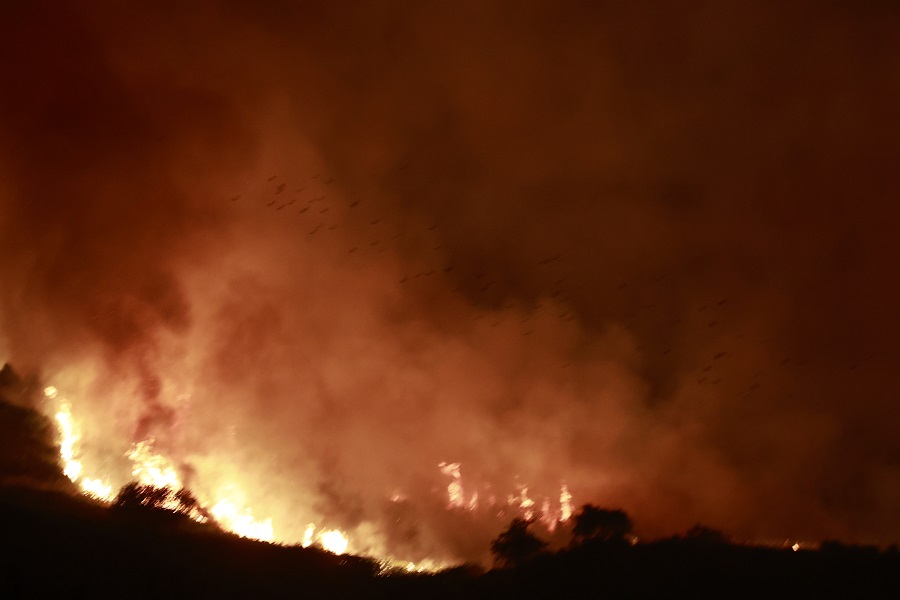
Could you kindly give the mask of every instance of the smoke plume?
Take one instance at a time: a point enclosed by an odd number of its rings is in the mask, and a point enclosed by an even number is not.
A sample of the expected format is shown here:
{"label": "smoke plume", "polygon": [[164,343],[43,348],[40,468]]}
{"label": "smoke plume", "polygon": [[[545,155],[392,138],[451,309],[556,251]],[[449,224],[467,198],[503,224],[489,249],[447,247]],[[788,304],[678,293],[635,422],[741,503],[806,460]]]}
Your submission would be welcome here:
{"label": "smoke plume", "polygon": [[[894,3],[685,3],[678,4],[533,2],[163,3],[138,9],[113,2],[13,2],[0,25],[0,154],[0,358],[61,388],[82,423],[85,464],[120,485],[129,479],[126,449],[151,437],[202,500],[235,493],[287,541],[299,541],[308,523],[345,529],[358,546],[409,558],[479,559],[510,518],[509,495],[557,506],[563,482],[577,502],[625,508],[642,536],[670,535],[700,521],[746,540],[831,537],[878,543],[896,542],[900,473],[898,351],[896,197],[900,68]],[[449,477],[440,464],[458,463],[463,500],[494,508],[447,510]]]}

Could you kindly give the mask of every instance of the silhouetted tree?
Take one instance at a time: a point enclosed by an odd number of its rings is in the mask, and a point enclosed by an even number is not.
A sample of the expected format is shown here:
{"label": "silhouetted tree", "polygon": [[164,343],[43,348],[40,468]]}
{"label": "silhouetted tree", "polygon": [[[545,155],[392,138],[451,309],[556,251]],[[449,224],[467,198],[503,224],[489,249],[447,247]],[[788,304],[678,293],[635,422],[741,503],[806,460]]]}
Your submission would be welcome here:
{"label": "silhouetted tree", "polygon": [[169,487],[157,487],[150,485],[145,485],[132,481],[122,487],[113,502],[114,507],[120,509],[133,509],[141,507],[166,510],[175,513],[189,516],[196,511],[200,511],[199,503],[189,490],[183,488],[176,491]]}
{"label": "silhouetted tree", "polygon": [[683,539],[684,541],[708,545],[721,545],[728,544],[730,541],[724,533],[718,530],[710,528],[700,524],[696,524],[687,531]]}
{"label": "silhouetted tree", "polygon": [[491,551],[498,566],[505,567],[515,567],[536,556],[545,550],[547,543],[537,537],[528,530],[531,521],[516,517],[511,523],[508,528],[499,535],[491,544]]}
{"label": "silhouetted tree", "polygon": [[5,363],[0,370],[0,485],[8,485],[61,490],[74,492],[75,488],[64,475],[59,460],[59,449],[56,443],[57,431],[52,421],[37,411],[39,390],[34,377],[23,377]]}
{"label": "silhouetted tree", "polygon": [[182,512],[189,515],[194,512],[201,512],[201,508],[199,503],[195,496],[186,488],[183,488],[174,493],[174,498],[177,502]]}
{"label": "silhouetted tree", "polygon": [[603,509],[591,504],[584,504],[575,515],[575,522],[572,533],[573,537],[573,544],[591,540],[598,540],[606,542],[617,541],[623,541],[632,530],[633,525],[631,520],[624,511],[617,509]]}

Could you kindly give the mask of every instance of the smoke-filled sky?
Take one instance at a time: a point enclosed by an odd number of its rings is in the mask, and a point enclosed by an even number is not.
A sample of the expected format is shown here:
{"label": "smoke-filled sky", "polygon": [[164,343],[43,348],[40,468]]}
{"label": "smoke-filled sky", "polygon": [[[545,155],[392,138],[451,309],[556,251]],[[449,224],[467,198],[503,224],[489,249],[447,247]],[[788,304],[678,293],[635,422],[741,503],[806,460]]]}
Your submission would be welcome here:
{"label": "smoke-filled sky", "polygon": [[0,20],[0,360],[43,377],[71,397],[90,468],[120,484],[129,478],[124,453],[131,443],[152,437],[202,499],[230,489],[286,538],[297,539],[311,520],[377,539],[382,550],[412,556],[479,557],[504,523],[445,510],[448,478],[437,465],[458,461],[466,499],[521,493],[556,504],[564,481],[577,502],[625,508],[644,537],[670,535],[701,521],[745,539],[829,538],[882,543],[900,540],[900,377],[898,147],[900,140],[900,10],[894,2],[639,2],[479,1],[244,2],[208,1],[133,7],[120,2],[9,2]]}

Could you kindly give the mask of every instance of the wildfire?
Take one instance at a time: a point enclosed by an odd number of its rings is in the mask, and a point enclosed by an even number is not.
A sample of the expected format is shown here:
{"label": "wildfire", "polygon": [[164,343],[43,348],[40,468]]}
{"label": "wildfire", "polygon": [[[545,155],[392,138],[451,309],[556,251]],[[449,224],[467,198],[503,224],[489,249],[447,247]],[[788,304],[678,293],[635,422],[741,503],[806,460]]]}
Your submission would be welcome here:
{"label": "wildfire", "polygon": [[534,501],[528,497],[528,487],[524,485],[518,485],[520,492],[518,498],[511,496],[509,497],[508,501],[510,505],[518,505],[524,518],[530,522],[534,517]]}
{"label": "wildfire", "polygon": [[338,555],[343,554],[347,550],[349,542],[348,538],[340,531],[338,529],[325,531],[320,535],[319,540],[324,549]]}
{"label": "wildfire", "polygon": [[[449,502],[448,508],[465,508],[466,505],[461,480],[460,463],[449,463],[441,462],[438,466],[443,474],[451,477],[451,481],[447,486]],[[474,499],[477,506],[477,493]]]}
{"label": "wildfire", "polygon": [[[60,453],[63,461],[65,474],[74,482],[79,483],[83,492],[106,501],[112,501],[112,486],[99,480],[81,477],[83,467],[77,456],[76,445],[80,437],[76,430],[69,402],[62,401],[56,416],[61,436]],[[134,443],[125,455],[132,461],[132,475],[138,483],[159,488],[181,489],[183,485],[175,465],[165,456],[154,450],[154,438]],[[271,519],[257,520],[249,508],[240,508],[234,500],[226,497],[219,499],[208,512],[221,526],[239,536],[264,541],[273,541],[276,537]],[[337,529],[320,533],[321,546],[337,554],[345,552],[349,541]],[[178,501],[174,497],[164,503],[163,508],[178,509]],[[44,392],[52,400],[58,396],[58,390],[50,385]],[[193,510],[189,516],[200,522],[207,520],[199,510]]]}
{"label": "wildfire", "polygon": [[60,455],[63,465],[63,472],[72,482],[78,484],[84,493],[101,500],[107,501],[111,500],[112,486],[103,480],[86,477],[82,477],[83,469],[82,462],[78,459],[77,444],[80,438],[72,416],[70,403],[60,396],[57,388],[49,386],[44,389],[45,397],[51,400],[60,399],[59,407],[55,415],[60,434]]}
{"label": "wildfire", "polygon": [[315,543],[327,551],[339,555],[344,554],[347,550],[349,546],[349,539],[344,533],[337,529],[323,530],[316,532],[316,525],[310,522],[305,531],[302,546],[307,547]]}
{"label": "wildfire", "polygon": [[[563,481],[560,490],[558,504],[558,509],[554,509],[550,497],[544,497],[539,512],[536,508],[536,501],[529,496],[529,487],[521,483],[516,484],[517,493],[508,495],[506,499],[506,507],[514,509],[520,516],[529,521],[537,518],[552,532],[558,523],[563,523],[569,520],[573,513],[573,497],[567,486]],[[461,463],[457,462],[452,463],[442,462],[437,464],[442,474],[451,478],[447,487],[448,509],[459,509],[474,511],[479,508],[479,495],[477,490],[472,493],[467,500],[462,481]],[[492,508],[497,504],[494,495],[489,495],[487,504]]]}
{"label": "wildfire", "polygon": [[389,575],[400,572],[413,573],[434,573],[451,567],[454,565],[430,559],[425,559],[419,562],[402,561],[389,558],[383,558],[379,560],[379,575]]}
{"label": "wildfire", "polygon": [[[59,399],[59,407],[55,415],[60,435],[60,452],[64,473],[70,480],[79,485],[83,493],[106,502],[113,501],[112,485],[99,479],[83,477],[83,466],[79,458],[77,446],[80,436],[71,411],[71,404],[60,396],[57,387],[49,386],[44,389],[45,397],[51,400]],[[132,461],[132,475],[138,483],[159,488],[181,489],[183,485],[175,466],[168,458],[154,450],[154,438],[134,443],[124,455]],[[257,521],[249,509],[239,509],[229,498],[221,498],[209,511],[220,525],[240,536],[271,542],[275,538],[271,519]],[[196,508],[188,516],[201,523],[206,520],[201,511]],[[164,503],[163,508],[177,509],[179,503],[174,496]]]}
{"label": "wildfire", "polygon": [[167,458],[153,451],[154,438],[150,438],[132,445],[126,456],[133,462],[132,475],[141,484],[160,488],[165,487],[180,489],[182,485],[174,466]]}
{"label": "wildfire", "polygon": [[[568,521],[573,513],[573,497],[565,482],[561,483],[558,498],[535,496],[527,484],[515,482],[515,493],[498,497],[489,486],[479,489],[469,483],[464,487],[461,462],[442,462],[437,465],[441,473],[450,479],[447,485],[447,509],[471,512],[487,509],[501,517],[508,517],[511,512],[529,520],[538,520],[552,532],[558,524]],[[60,456],[66,476],[78,485],[84,493],[108,502],[113,500],[113,486],[103,480],[84,477],[84,467],[79,450],[80,432],[70,404],[54,386],[48,386],[44,391],[46,398],[56,402],[55,418],[60,435]],[[243,497],[235,486],[229,486],[224,492],[214,495],[215,501],[198,505],[188,516],[202,522],[211,517],[223,528],[243,537],[270,542],[276,539],[272,519],[256,519],[251,509],[237,499]],[[131,476],[141,485],[178,490],[184,488],[177,465],[159,451],[155,439],[151,437],[133,444],[124,455],[132,462]],[[320,527],[311,522],[305,530],[301,545],[307,547],[315,545],[338,556],[348,552],[351,546],[349,536],[339,529]],[[399,569],[411,571],[430,571],[446,566],[429,560],[412,563],[383,557],[383,569]],[[391,495],[392,501],[401,501],[407,498],[400,490]],[[175,495],[164,508],[178,509]]]}
{"label": "wildfire", "polygon": [[564,482],[561,486],[560,497],[560,521],[565,522],[570,518],[573,512],[572,496],[568,489],[567,485]]}
{"label": "wildfire", "polygon": [[230,499],[221,499],[209,510],[218,523],[232,532],[242,537],[272,542],[275,538],[271,518],[260,522],[254,518],[249,508],[239,509]]}

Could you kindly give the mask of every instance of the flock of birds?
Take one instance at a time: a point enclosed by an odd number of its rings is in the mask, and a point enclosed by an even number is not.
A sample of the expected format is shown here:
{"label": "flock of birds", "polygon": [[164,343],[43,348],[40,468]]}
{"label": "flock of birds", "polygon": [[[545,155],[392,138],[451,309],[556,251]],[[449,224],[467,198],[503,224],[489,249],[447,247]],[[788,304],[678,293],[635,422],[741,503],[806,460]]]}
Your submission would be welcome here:
{"label": "flock of birds", "polygon": [[[355,211],[358,215],[353,217],[374,233],[367,243],[350,246],[346,251],[352,255],[362,255],[368,252],[381,253],[388,250],[387,233],[384,228],[389,219],[366,213],[359,199],[340,205],[332,203],[331,187],[336,181],[334,177],[323,177],[317,173],[310,176],[305,183],[295,187],[279,180],[278,174],[268,177],[263,199],[265,209],[277,212],[292,211],[306,219],[306,235],[313,236],[338,229],[348,216],[347,211]],[[433,266],[403,275],[397,282],[403,286],[442,274],[453,279],[456,285],[451,289],[468,297],[470,305],[475,308],[472,320],[490,319],[490,327],[500,327],[516,305],[512,302],[490,302],[491,309],[485,309],[484,297],[493,294],[495,300],[504,296],[502,282],[489,276],[486,269],[456,273],[452,264],[442,266]],[[557,319],[567,323],[579,318],[576,306],[568,292],[583,288],[583,284],[567,290],[566,276],[547,280],[553,284],[544,300],[536,299],[530,303],[519,305],[520,332],[523,337],[533,336],[535,328],[530,325],[539,311],[545,308],[555,310]],[[740,353],[722,349],[711,353],[699,368],[695,378],[697,385],[718,385],[724,382],[719,367]],[[667,320],[668,326],[684,326],[686,319],[692,324],[703,324],[710,329],[720,327],[721,313],[726,307],[728,298],[722,298],[695,308],[697,315],[693,318]],[[543,269],[548,275],[554,268],[558,274],[567,268],[563,254],[553,254],[536,261],[533,267]],[[761,388],[764,372],[756,369],[749,383],[738,395],[746,397]],[[633,306],[648,309],[655,307],[652,302],[648,304],[636,303],[619,315],[622,322],[632,324],[640,318]],[[424,235],[434,238],[437,224],[424,228]],[[661,357],[670,357],[673,347],[666,347],[659,352]],[[431,247],[437,253],[445,247],[436,242]],[[623,293],[629,285],[622,282],[616,289]],[[243,195],[236,195],[229,199],[233,202],[241,202]],[[396,232],[390,240],[397,241],[402,235]],[[784,368],[792,363],[788,358],[781,363]],[[666,277],[662,276],[656,279],[657,284]],[[735,336],[734,341],[740,342],[740,336]],[[569,367],[572,363],[564,363],[563,368]]]}
{"label": "flock of birds", "polygon": [[[340,207],[331,204],[330,187],[336,181],[334,177],[325,178],[316,172],[303,184],[291,189],[287,198],[288,184],[280,181],[278,174],[268,177],[265,183],[268,189],[264,193],[264,208],[275,212],[291,210],[300,215],[304,215],[307,221],[306,235],[313,236],[325,231],[334,231],[340,227],[340,215],[344,209],[359,212],[357,219],[373,230],[374,235],[368,243],[354,245],[347,248],[347,254],[382,253],[388,250],[387,235],[382,226],[388,223],[388,218],[372,215],[366,216],[360,206],[360,200],[356,199]],[[457,277],[464,283],[459,283],[451,290],[469,295],[486,295],[499,287],[499,280],[489,277],[485,269],[478,269],[471,273],[471,278]],[[403,275],[397,282],[402,285],[443,274],[448,277],[455,275],[453,263],[440,266],[432,266]],[[548,295],[552,300],[563,302],[567,300],[564,287],[565,277],[554,281],[554,290]],[[563,255],[557,254],[543,258],[534,265],[545,268],[563,262]],[[543,307],[542,302],[536,302],[527,307],[529,313],[522,322],[530,322],[533,312]],[[431,224],[418,233],[435,238],[438,224]],[[573,321],[577,316],[570,310],[564,310],[558,316],[563,321]],[[444,245],[438,242],[430,246],[435,253],[444,250]],[[230,202],[238,202],[245,199],[241,193],[230,198]],[[478,320],[486,317],[483,312],[477,312],[472,318]],[[401,239],[402,233],[394,233],[390,241]],[[490,324],[496,327],[502,323],[499,319],[493,319]],[[510,309],[515,306],[507,301],[501,308]],[[526,328],[521,335],[528,336],[534,332]],[[479,303],[473,300],[469,303],[474,307]]]}

